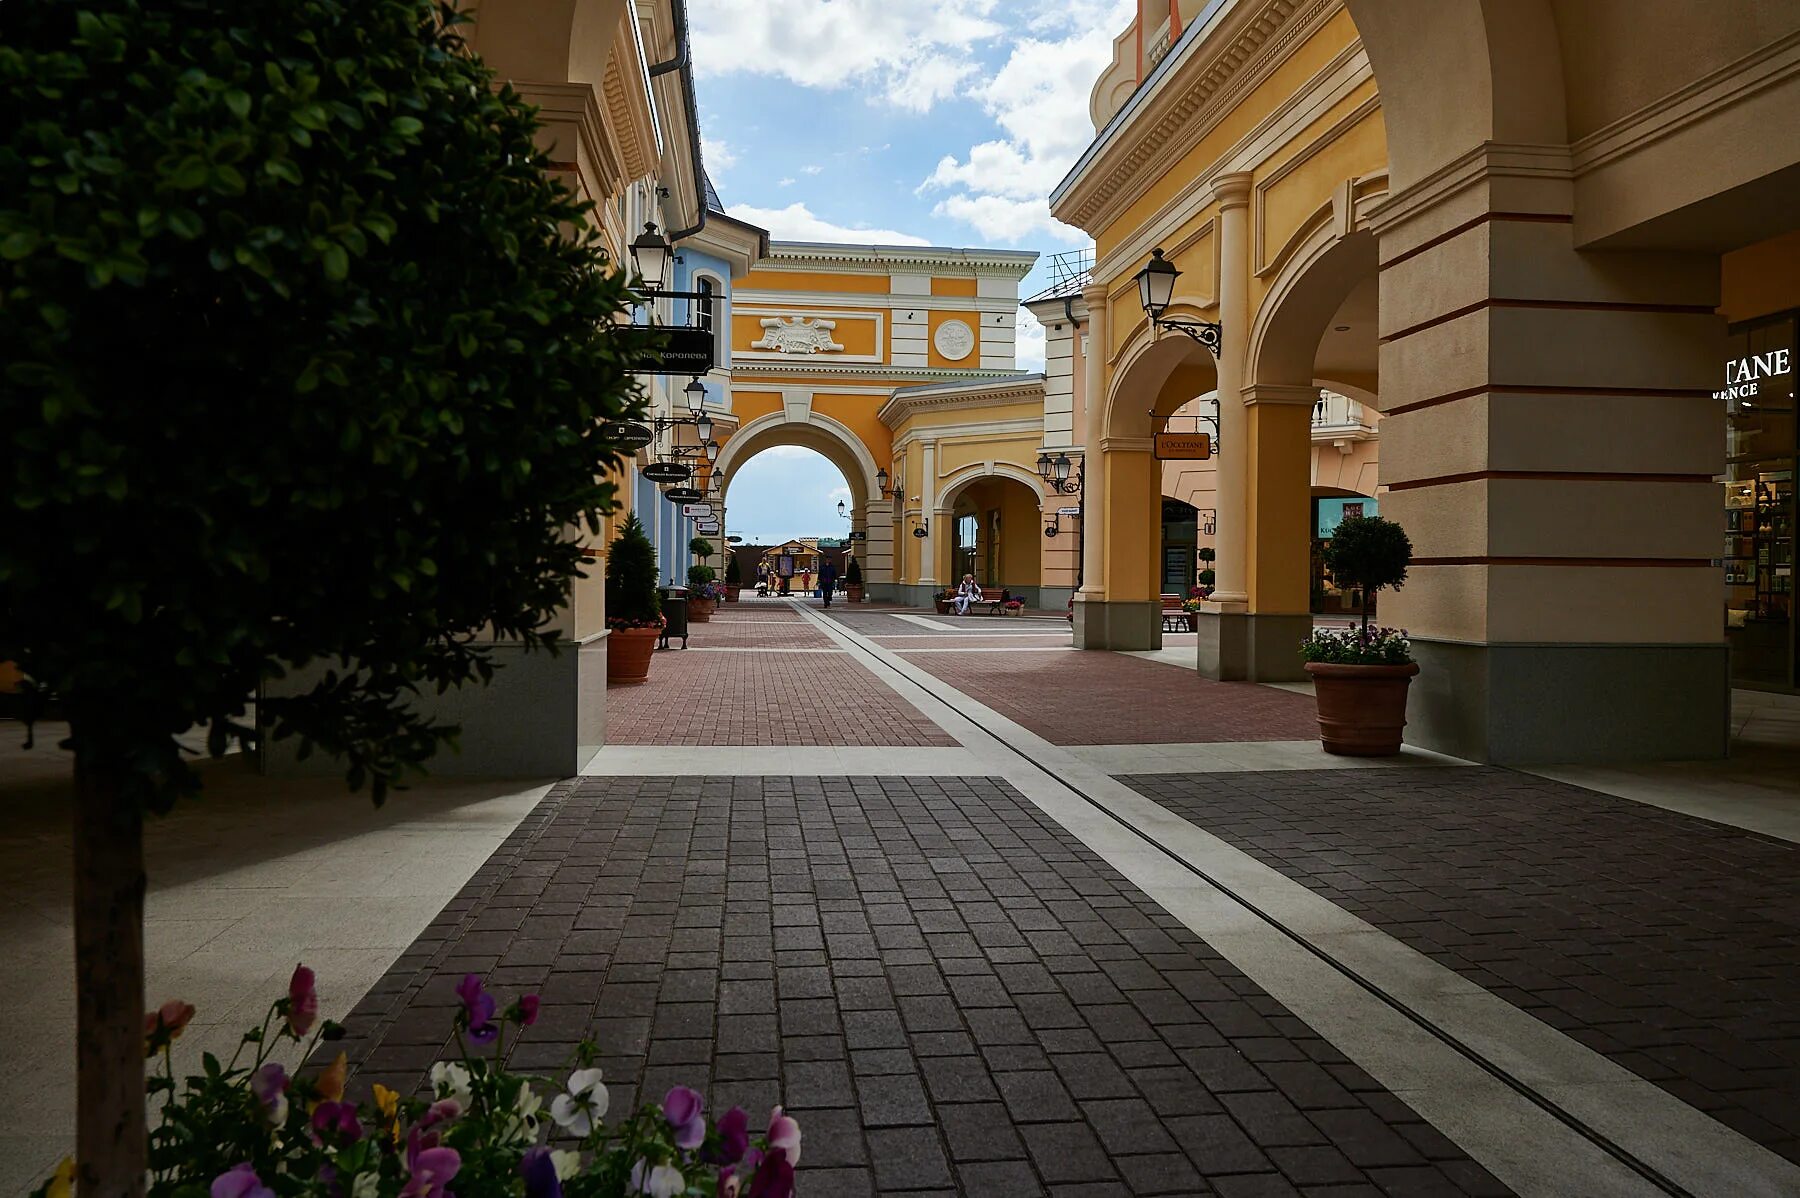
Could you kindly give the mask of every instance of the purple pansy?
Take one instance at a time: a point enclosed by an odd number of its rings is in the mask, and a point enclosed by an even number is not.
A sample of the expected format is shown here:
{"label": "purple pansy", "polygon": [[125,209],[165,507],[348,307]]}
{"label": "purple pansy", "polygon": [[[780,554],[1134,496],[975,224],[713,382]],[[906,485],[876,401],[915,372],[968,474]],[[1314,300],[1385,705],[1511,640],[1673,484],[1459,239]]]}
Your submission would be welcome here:
{"label": "purple pansy", "polygon": [[478,975],[471,973],[466,975],[456,988],[456,992],[464,1007],[468,1034],[471,1040],[479,1044],[487,1044],[498,1037],[500,1029],[493,1019],[496,1009],[496,1002],[492,995],[486,992]]}
{"label": "purple pansy", "polygon": [[551,1150],[545,1146],[537,1146],[528,1151],[521,1160],[520,1173],[525,1180],[525,1198],[561,1198],[562,1189]]}
{"label": "purple pansy", "polygon": [[794,1168],[783,1149],[772,1148],[762,1159],[751,1180],[747,1198],[792,1198],[794,1191]]}
{"label": "purple pansy", "polygon": [[703,1101],[701,1094],[688,1087],[676,1084],[668,1093],[662,1106],[663,1114],[674,1130],[674,1143],[683,1150],[693,1150],[705,1140],[706,1124],[702,1111]]}
{"label": "purple pansy", "polygon": [[353,1143],[361,1139],[363,1130],[358,1119],[356,1106],[352,1103],[327,1101],[321,1103],[314,1109],[311,1121],[312,1130],[322,1139],[335,1138],[344,1143]]}
{"label": "purple pansy", "polygon": [[250,1163],[244,1162],[216,1177],[210,1186],[210,1198],[274,1198],[273,1192],[261,1182]]}
{"label": "purple pansy", "polygon": [[446,1198],[448,1184],[460,1169],[461,1162],[459,1153],[453,1148],[433,1146],[409,1152],[409,1164],[411,1176],[400,1193],[400,1198]]}
{"label": "purple pansy", "polygon": [[733,1166],[743,1158],[749,1144],[747,1113],[740,1107],[734,1107],[719,1118],[716,1126],[720,1143],[708,1159],[713,1163]]}
{"label": "purple pansy", "polygon": [[540,997],[534,993],[522,997],[518,1000],[519,1018],[522,1025],[528,1027],[535,1023],[539,1013],[540,1005]]}

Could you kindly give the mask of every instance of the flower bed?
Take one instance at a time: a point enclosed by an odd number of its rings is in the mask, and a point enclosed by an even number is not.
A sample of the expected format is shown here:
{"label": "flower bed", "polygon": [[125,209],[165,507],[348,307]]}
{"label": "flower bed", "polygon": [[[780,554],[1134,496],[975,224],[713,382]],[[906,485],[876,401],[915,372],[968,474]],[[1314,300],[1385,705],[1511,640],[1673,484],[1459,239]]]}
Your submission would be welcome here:
{"label": "flower bed", "polygon": [[[432,1100],[412,1099],[376,1084],[369,1108],[346,1099],[347,1061],[343,1052],[320,1071],[292,1075],[269,1056],[283,1040],[305,1045],[306,1055],[344,1030],[319,1018],[313,972],[302,965],[294,971],[288,995],[272,1004],[259,1028],[246,1033],[230,1063],[205,1055],[202,1072],[177,1085],[170,1048],[195,1014],[192,1005],[173,1001],[145,1016],[146,1058],[161,1057],[162,1071],[147,1082],[151,1097],[164,1099],[150,1137],[150,1198],[505,1198],[620,1197],[791,1198],[801,1145],[800,1126],[777,1105],[764,1135],[751,1137],[747,1112],[737,1107],[709,1121],[701,1094],[678,1084],[661,1100],[608,1124],[609,1097],[591,1042],[579,1045],[562,1084],[508,1071],[500,1065],[508,1029],[529,1027],[538,1017],[538,996],[528,994],[503,1008],[473,973],[456,988],[461,1004],[453,1019],[461,1058],[432,1066]],[[75,1170],[67,1160],[35,1194],[68,1198]]]}

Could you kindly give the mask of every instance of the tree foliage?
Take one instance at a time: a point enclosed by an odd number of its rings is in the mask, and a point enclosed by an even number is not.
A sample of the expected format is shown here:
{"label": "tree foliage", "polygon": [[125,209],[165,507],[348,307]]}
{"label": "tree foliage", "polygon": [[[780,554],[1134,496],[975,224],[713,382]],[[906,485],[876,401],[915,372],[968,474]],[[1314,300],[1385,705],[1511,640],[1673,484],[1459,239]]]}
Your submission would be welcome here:
{"label": "tree foliage", "polygon": [[728,555],[725,573],[725,580],[728,585],[737,586],[741,584],[741,568],[737,554],[733,552]]}
{"label": "tree foliage", "polygon": [[607,622],[614,627],[659,626],[662,621],[655,550],[635,512],[626,520],[614,542],[609,556],[606,583]]}
{"label": "tree foliage", "polygon": [[696,536],[690,540],[689,551],[693,556],[704,558],[712,556],[716,551],[714,544],[702,536]]}
{"label": "tree foliage", "polygon": [[193,784],[172,736],[211,721],[219,748],[261,684],[304,666],[331,667],[308,692],[262,704],[263,726],[346,758],[352,782],[383,786],[454,733],[406,705],[409,695],[489,677],[484,632],[546,648],[580,558],[579,527],[594,531],[613,499],[611,422],[641,415],[625,351],[604,333],[630,293],[588,228],[586,206],[548,175],[531,108],[464,50],[454,9],[424,0],[88,0],[6,5],[0,64],[0,432],[7,486],[0,543],[0,649],[68,713],[77,756],[120,778],[125,799],[160,809]]}
{"label": "tree foliage", "polygon": [[1400,525],[1378,516],[1354,516],[1343,519],[1337,526],[1323,552],[1324,563],[1340,587],[1360,589],[1365,593],[1363,628],[1366,634],[1368,618],[1368,597],[1385,588],[1399,589],[1404,584],[1412,555],[1412,544]]}

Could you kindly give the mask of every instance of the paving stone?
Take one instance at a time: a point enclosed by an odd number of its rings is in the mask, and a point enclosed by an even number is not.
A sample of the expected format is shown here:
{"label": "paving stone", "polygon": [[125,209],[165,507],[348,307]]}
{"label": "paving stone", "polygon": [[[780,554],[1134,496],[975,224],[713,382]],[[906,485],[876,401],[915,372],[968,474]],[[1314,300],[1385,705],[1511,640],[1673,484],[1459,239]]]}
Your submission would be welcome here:
{"label": "paving stone", "polygon": [[949,1165],[935,1130],[931,1128],[874,1129],[867,1133],[877,1181],[881,1190],[914,1190],[937,1186],[949,1186],[952,1180]]}

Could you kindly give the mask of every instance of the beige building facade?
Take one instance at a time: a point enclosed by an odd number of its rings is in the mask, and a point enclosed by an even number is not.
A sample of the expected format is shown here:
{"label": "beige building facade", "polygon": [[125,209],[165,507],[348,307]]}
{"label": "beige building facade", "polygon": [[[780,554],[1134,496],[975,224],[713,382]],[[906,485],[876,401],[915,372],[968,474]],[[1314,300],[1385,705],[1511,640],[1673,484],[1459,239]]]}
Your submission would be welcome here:
{"label": "beige building facade", "polygon": [[[1076,608],[1080,644],[1133,649],[1155,643],[1156,556],[1148,534],[1169,479],[1148,439],[1201,397],[1217,395],[1218,453],[1211,472],[1219,586],[1203,624],[1201,667],[1212,676],[1278,680],[1298,675],[1296,644],[1310,623],[1310,503],[1316,486],[1363,494],[1379,440],[1379,510],[1407,527],[1417,554],[1407,586],[1383,600],[1382,620],[1410,631],[1424,671],[1412,689],[1411,741],[1496,762],[1722,754],[1734,647],[1720,557],[1728,422],[1720,392],[1729,323],[1753,318],[1720,292],[1740,255],[1748,306],[1781,312],[1780,239],[1800,221],[1790,197],[1800,163],[1800,129],[1783,115],[1800,95],[1800,8],[1774,1],[1733,6],[1732,15],[1672,0],[1226,0],[1210,4],[1144,2],[1093,92],[1096,139],[1051,198],[1054,214],[1094,236],[1097,258],[1082,294],[1086,412],[1088,559]],[[1182,271],[1169,316],[1221,325],[1219,356],[1146,318],[1133,278],[1157,248]],[[1314,416],[1324,389],[1359,405],[1333,461]],[[1792,526],[1792,491],[1778,464],[1757,484]],[[1792,458],[1791,415],[1762,448],[1784,441]]]}

